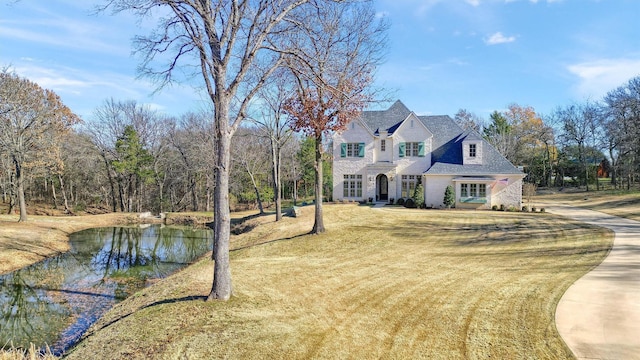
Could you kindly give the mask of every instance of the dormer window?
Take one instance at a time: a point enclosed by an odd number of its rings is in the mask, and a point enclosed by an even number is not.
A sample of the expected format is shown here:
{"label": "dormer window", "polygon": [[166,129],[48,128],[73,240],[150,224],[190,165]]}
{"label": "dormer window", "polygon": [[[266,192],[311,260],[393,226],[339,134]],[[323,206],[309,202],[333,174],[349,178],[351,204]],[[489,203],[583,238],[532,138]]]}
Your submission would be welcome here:
{"label": "dormer window", "polygon": [[474,139],[470,141],[464,141],[462,146],[463,154],[463,165],[481,165],[483,162],[483,146],[480,140]]}
{"label": "dormer window", "polygon": [[384,140],[380,140],[380,150],[381,152],[385,152],[386,150],[386,140],[382,139]]}

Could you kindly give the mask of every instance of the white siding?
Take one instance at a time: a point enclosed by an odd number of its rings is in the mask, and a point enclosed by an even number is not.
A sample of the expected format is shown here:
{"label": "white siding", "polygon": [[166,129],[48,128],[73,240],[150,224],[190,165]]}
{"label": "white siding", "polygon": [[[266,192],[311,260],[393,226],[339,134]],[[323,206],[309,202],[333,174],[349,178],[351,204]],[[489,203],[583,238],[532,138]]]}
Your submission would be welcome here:
{"label": "white siding", "polygon": [[431,176],[426,176],[424,187],[425,191],[425,205],[428,207],[439,208],[444,206],[444,195],[447,185],[453,185],[452,180],[454,176],[440,175],[435,175]]}
{"label": "white siding", "polygon": [[[357,200],[366,199],[371,191],[375,193],[375,178],[372,185],[369,180],[366,171],[366,165],[373,163],[375,146],[374,138],[366,128],[361,125],[359,121],[353,121],[347,125],[347,129],[340,133],[335,134],[333,138],[333,156],[334,160],[333,167],[333,196],[334,200],[339,200],[343,199],[343,182],[345,174],[359,174],[363,176],[363,196]],[[365,143],[365,149],[364,157],[341,157],[341,143]]]}
{"label": "white siding", "polygon": [[493,205],[499,206],[503,205],[507,208],[512,206],[519,210],[522,208],[522,176],[513,176],[509,178],[509,185],[497,184],[492,188],[491,204],[489,208]]}
{"label": "white siding", "polygon": [[[473,140],[471,141],[463,141],[463,165],[483,165],[483,148],[482,141]],[[476,148],[476,156],[471,158],[470,153],[470,144],[474,144]]]}
{"label": "white siding", "polygon": [[[374,162],[391,162],[393,159],[393,139],[387,136],[387,132],[382,132],[379,136],[375,141],[376,144],[375,149],[375,153]],[[385,143],[385,151],[381,151],[381,144],[383,140]]]}
{"label": "white siding", "polygon": [[[397,172],[394,180],[394,184],[390,184],[389,191],[389,197],[396,199],[400,197],[402,184],[401,175],[422,175],[431,165],[432,139],[433,135],[424,126],[420,120],[412,116],[403,123],[396,131],[393,136],[393,161],[397,166]],[[425,142],[424,157],[399,157],[400,143],[406,143],[409,142]],[[413,128],[410,126],[413,119]]]}
{"label": "white siding", "polygon": [[[464,183],[464,181],[452,181],[457,176],[447,175],[429,175],[424,182],[425,194],[425,203],[427,207],[432,207],[436,208],[443,207],[444,193],[448,185],[453,185],[457,207],[462,207],[480,209],[490,209],[494,205],[498,206],[503,205],[507,208],[512,206],[519,210],[522,205],[522,177],[518,175],[510,175],[497,176],[495,183],[477,182],[486,184],[486,192],[487,202],[484,204],[463,204],[459,203],[460,195],[460,183]],[[500,184],[497,180],[508,178],[509,185]],[[473,180],[468,183],[473,183]]]}

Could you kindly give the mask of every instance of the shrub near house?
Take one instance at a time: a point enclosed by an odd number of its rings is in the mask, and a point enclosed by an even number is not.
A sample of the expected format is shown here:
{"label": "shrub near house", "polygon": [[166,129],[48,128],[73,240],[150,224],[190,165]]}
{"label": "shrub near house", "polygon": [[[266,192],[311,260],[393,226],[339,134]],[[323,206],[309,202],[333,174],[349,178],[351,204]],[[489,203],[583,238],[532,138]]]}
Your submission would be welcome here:
{"label": "shrub near house", "polygon": [[351,120],[345,130],[334,135],[333,195],[336,200],[364,200],[370,198],[380,202],[388,202],[390,198],[406,200],[413,197],[418,184],[422,184],[424,203],[427,207],[445,207],[443,195],[448,185],[454,189],[456,207],[490,209],[495,203],[522,208],[522,181],[524,174],[500,154],[477,133],[463,130],[448,116],[418,116],[407,108],[402,102],[396,101],[389,109],[380,111],[364,111],[359,118]]}

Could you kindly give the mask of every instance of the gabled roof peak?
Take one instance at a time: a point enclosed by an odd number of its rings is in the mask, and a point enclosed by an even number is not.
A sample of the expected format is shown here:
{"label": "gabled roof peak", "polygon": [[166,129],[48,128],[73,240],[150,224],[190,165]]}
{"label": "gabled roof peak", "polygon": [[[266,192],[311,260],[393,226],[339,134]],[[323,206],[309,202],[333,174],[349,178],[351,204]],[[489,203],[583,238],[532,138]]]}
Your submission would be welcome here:
{"label": "gabled roof peak", "polygon": [[386,111],[386,112],[391,113],[397,113],[402,114],[406,113],[407,114],[405,117],[411,112],[402,102],[401,100],[396,100]]}

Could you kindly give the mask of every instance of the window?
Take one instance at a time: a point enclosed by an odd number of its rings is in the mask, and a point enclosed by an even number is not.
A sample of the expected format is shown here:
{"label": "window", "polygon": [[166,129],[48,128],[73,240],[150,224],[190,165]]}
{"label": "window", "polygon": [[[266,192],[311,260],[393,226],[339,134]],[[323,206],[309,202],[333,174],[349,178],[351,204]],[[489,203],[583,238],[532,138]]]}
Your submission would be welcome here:
{"label": "window", "polygon": [[469,144],[469,157],[476,157],[476,144]]}
{"label": "window", "polygon": [[341,146],[341,157],[364,157],[365,149],[365,144],[363,143],[342,143]]}
{"label": "window", "polygon": [[401,197],[404,198],[408,198],[413,196],[416,186],[418,181],[419,175],[402,175],[401,180]]}
{"label": "window", "polygon": [[418,151],[419,151],[417,142],[408,142],[406,145],[406,156],[418,156]]}
{"label": "window", "polygon": [[478,197],[486,197],[486,184],[479,184],[478,193]]}
{"label": "window", "polygon": [[399,157],[407,157],[411,156],[416,157],[425,157],[424,150],[425,146],[423,142],[401,142],[399,145]]}
{"label": "window", "polygon": [[362,175],[344,174],[343,191],[343,196],[346,198],[353,197],[362,198]]}
{"label": "window", "polygon": [[460,198],[467,198],[471,197],[478,198],[482,198],[486,197],[486,184],[480,184],[470,183],[472,184],[460,183]]}
{"label": "window", "polygon": [[380,140],[380,150],[381,152],[385,152],[386,150],[386,140]]}
{"label": "window", "polygon": [[469,196],[468,185],[470,184],[461,184],[460,187],[460,196],[463,197],[467,197]]}
{"label": "window", "polygon": [[347,143],[347,157],[356,157],[358,153],[359,147],[358,143]]}

